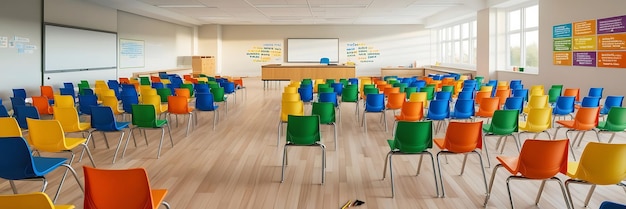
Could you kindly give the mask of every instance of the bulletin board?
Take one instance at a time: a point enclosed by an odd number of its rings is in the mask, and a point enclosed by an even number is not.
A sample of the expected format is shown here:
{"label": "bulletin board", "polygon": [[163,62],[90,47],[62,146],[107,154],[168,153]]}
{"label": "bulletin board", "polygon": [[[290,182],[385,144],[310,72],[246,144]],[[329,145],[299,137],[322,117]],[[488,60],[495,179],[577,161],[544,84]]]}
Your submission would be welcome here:
{"label": "bulletin board", "polygon": [[120,68],[143,68],[145,65],[145,43],[143,40],[123,39],[119,39],[119,62]]}

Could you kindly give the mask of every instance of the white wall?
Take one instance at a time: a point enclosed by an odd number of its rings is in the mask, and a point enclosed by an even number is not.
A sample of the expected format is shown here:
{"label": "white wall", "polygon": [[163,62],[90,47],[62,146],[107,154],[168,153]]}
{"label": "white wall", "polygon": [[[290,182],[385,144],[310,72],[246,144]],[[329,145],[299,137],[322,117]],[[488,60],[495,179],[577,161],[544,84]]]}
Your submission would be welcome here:
{"label": "white wall", "polygon": [[551,0],[547,1],[539,1],[539,15],[540,19],[539,26],[539,75],[534,75],[519,73],[498,71],[498,80],[523,79],[524,85],[542,84],[548,87],[553,84],[563,84],[565,88],[580,88],[582,95],[586,95],[589,87],[605,87],[604,95],[626,95],[626,88],[624,88],[624,79],[626,76],[626,69],[584,67],[564,66],[557,66],[552,64],[552,26],[579,21],[603,18],[622,15],[626,15],[625,4],[624,0],[598,0],[594,1],[578,0]]}
{"label": "white wall", "polygon": [[[380,75],[380,67],[395,66],[408,66],[416,61],[418,65],[425,65],[430,64],[430,31],[418,25],[396,25],[382,26],[370,25],[366,26],[346,25],[320,26],[316,25],[296,26],[257,26],[225,25],[221,28],[221,41],[222,47],[220,55],[210,54],[200,54],[218,56],[218,61],[221,66],[221,74],[239,76],[261,76],[260,66],[271,63],[281,63],[285,61],[284,57],[285,42],[286,38],[339,38],[340,46],[339,62],[344,63],[348,61],[356,62],[357,69],[357,75]],[[281,43],[283,50],[283,58],[270,62],[255,62],[245,53],[254,46],[261,46],[269,43]],[[355,59],[349,59],[346,54],[347,43],[362,43],[379,50],[380,55],[371,62],[362,63]],[[211,28],[204,28],[213,26],[202,26],[199,31],[199,43],[204,43],[208,46],[213,44],[212,40],[216,36]],[[199,52],[212,52],[201,48]]]}

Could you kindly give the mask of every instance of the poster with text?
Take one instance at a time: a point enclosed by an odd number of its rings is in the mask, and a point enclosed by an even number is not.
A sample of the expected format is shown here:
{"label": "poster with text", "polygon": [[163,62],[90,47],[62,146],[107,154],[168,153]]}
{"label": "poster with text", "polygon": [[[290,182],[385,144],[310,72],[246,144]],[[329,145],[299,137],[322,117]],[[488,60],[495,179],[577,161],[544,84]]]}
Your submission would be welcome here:
{"label": "poster with text", "polygon": [[610,51],[606,52],[598,52],[598,67],[622,68],[626,68],[626,51]]}
{"label": "poster with text", "polygon": [[262,63],[273,62],[280,62],[282,57],[282,44],[278,43],[266,43],[266,44],[255,46],[247,50],[246,55],[247,56],[252,60],[252,62]]}
{"label": "poster with text", "polygon": [[623,34],[612,34],[598,35],[597,42],[598,40],[598,50],[626,50],[626,33],[621,33]]}
{"label": "poster with text", "polygon": [[592,52],[573,52],[573,64],[574,66],[578,66],[595,67],[596,65],[596,52],[594,51]]}
{"label": "poster with text", "polygon": [[560,65],[571,66],[572,64],[572,52],[553,52],[553,64],[556,65]]}

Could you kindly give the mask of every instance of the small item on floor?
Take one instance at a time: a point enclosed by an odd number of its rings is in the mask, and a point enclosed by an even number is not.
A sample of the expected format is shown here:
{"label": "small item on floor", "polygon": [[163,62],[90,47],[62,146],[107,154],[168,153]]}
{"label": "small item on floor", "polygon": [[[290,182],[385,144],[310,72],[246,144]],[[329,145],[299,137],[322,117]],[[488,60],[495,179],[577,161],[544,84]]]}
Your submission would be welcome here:
{"label": "small item on floor", "polygon": [[359,206],[365,203],[366,202],[361,201],[357,199],[357,200],[354,201],[350,207],[355,206]]}
{"label": "small item on floor", "polygon": [[341,208],[341,209],[345,209],[349,207],[350,207],[351,203],[352,203],[351,200],[348,200]]}

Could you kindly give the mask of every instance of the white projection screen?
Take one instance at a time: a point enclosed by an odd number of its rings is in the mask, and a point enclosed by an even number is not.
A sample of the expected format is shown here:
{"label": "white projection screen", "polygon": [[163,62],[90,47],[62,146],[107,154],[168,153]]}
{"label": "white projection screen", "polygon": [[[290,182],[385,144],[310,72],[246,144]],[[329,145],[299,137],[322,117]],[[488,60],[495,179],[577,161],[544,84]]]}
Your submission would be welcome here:
{"label": "white projection screen", "polygon": [[339,57],[339,38],[287,38],[287,62],[294,63],[319,63],[320,59],[324,57],[329,58],[331,63],[338,63]]}
{"label": "white projection screen", "polygon": [[45,60],[44,71],[49,72],[55,71],[59,72],[107,69],[117,69],[117,34],[112,32],[107,32],[45,24],[44,56]]}

